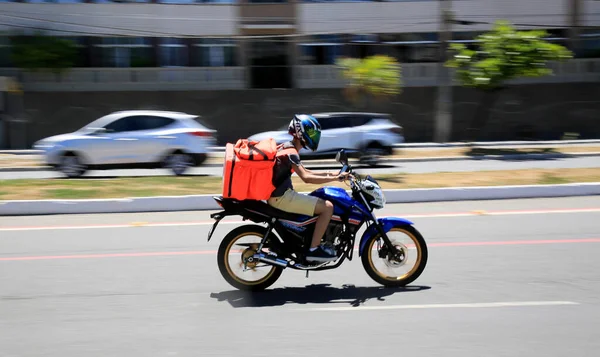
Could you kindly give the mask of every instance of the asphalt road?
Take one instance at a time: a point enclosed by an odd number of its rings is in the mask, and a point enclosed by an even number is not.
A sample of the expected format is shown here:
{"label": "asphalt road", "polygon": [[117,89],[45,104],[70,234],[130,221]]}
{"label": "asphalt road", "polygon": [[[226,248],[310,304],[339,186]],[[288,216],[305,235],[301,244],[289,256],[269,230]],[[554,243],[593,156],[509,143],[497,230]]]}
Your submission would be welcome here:
{"label": "asphalt road", "polygon": [[[500,170],[537,169],[566,168],[579,168],[598,167],[600,163],[600,157],[578,157],[580,158],[511,160],[505,159],[469,159],[453,161],[421,162],[404,162],[372,168],[363,167],[356,170],[360,173],[421,173],[444,172],[458,172]],[[171,171],[164,169],[131,169],[125,170],[88,171],[85,176],[96,177],[149,176],[159,176],[172,175]],[[50,171],[28,171],[5,172],[0,171],[0,180],[9,179],[36,179],[59,178],[65,177],[61,173]],[[200,175],[221,176],[223,172],[222,166],[212,166],[195,168],[189,171],[189,175]],[[312,165],[309,160],[306,164],[308,168],[320,170],[338,170],[340,165]]]}
{"label": "asphalt road", "polygon": [[259,294],[240,293],[224,282],[217,269],[215,254],[221,236],[238,224],[231,220],[217,229],[215,241],[206,242],[209,212],[21,217],[0,218],[0,356],[128,356],[390,356],[394,355],[459,357],[472,356],[596,356],[600,347],[598,323],[600,316],[600,197],[391,205],[380,214],[410,217],[428,241],[430,252],[429,263],[423,275],[408,289],[383,289],[370,279],[356,259],[333,271],[311,273],[307,279],[302,272],[286,271],[270,291]]}

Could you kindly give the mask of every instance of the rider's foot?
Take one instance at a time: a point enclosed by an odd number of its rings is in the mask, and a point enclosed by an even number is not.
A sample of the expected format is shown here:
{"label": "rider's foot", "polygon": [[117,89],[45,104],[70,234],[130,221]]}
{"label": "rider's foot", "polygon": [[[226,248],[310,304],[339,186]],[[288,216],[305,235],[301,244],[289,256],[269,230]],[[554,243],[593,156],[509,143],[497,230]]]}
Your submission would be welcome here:
{"label": "rider's foot", "polygon": [[321,246],[318,246],[317,248],[313,250],[308,252],[306,258],[307,261],[316,262],[326,262],[335,260],[337,257],[326,250]]}

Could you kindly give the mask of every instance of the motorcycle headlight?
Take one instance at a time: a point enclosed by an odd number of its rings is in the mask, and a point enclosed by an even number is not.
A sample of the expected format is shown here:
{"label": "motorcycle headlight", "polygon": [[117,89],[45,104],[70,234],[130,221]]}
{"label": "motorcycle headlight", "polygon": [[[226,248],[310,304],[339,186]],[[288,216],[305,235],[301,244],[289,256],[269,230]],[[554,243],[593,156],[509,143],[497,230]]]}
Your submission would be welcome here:
{"label": "motorcycle headlight", "polygon": [[383,208],[386,202],[385,197],[382,190],[379,185],[376,184],[371,181],[371,182],[363,186],[363,190],[367,195],[367,200],[372,207],[378,209]]}

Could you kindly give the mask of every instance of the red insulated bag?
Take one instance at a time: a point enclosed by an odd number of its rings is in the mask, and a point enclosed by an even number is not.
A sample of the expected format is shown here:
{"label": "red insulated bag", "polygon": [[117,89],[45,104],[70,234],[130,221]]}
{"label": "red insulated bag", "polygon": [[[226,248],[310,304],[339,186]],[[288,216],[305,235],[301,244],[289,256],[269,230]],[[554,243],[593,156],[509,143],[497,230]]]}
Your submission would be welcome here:
{"label": "red insulated bag", "polygon": [[274,139],[271,138],[260,141],[250,141],[246,139],[239,139],[235,145],[231,143],[226,143],[225,159],[223,175],[222,197],[227,198],[233,198],[239,200],[267,200],[275,188],[272,182],[273,172],[276,156],[294,153],[298,154],[296,150],[292,148],[279,150],[282,147],[277,145]]}

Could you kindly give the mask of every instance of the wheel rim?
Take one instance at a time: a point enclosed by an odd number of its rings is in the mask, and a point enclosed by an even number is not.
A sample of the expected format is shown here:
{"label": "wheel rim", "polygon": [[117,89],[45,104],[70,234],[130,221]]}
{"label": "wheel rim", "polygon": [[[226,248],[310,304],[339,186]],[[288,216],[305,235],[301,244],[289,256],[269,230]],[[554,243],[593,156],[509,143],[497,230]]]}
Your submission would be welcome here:
{"label": "wheel rim", "polygon": [[[256,252],[263,237],[262,233],[252,232],[244,232],[231,240],[224,252],[224,261],[226,269],[229,275],[238,282],[248,286],[261,284],[267,280],[275,273],[276,267],[271,265],[256,261],[248,261]],[[263,247],[263,252],[269,251]]]}
{"label": "wheel rim", "polygon": [[79,163],[79,161],[76,156],[65,156],[62,161],[61,170],[62,171],[66,174],[70,176],[74,175],[78,175],[82,171],[83,167],[84,166]]}
{"label": "wheel rim", "polygon": [[176,173],[178,174],[183,172],[187,170],[188,168],[192,166],[192,161],[189,155],[183,154],[174,154],[170,156],[170,157],[168,166]]}
{"label": "wheel rim", "polygon": [[386,280],[393,281],[403,280],[413,275],[420,266],[423,255],[422,248],[414,234],[403,228],[393,228],[387,234],[389,239],[399,251],[395,257],[391,258],[389,252],[384,258],[380,258],[380,254],[385,247],[382,239],[372,239],[367,248],[368,259],[371,268],[377,275]]}

